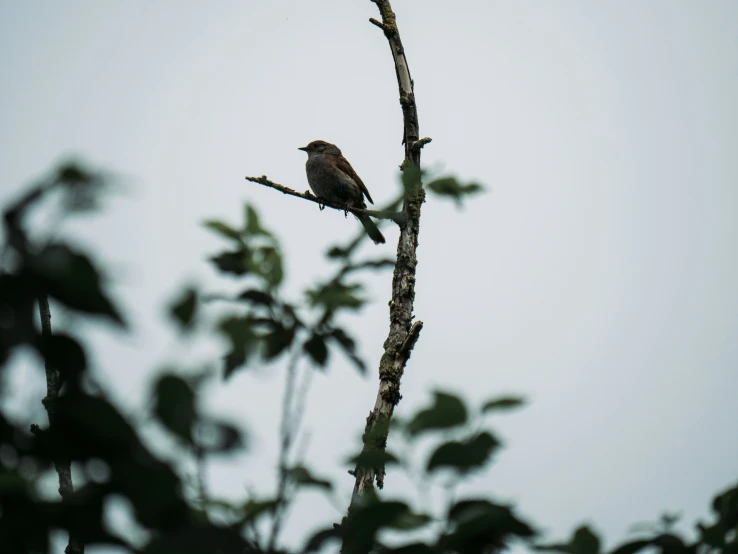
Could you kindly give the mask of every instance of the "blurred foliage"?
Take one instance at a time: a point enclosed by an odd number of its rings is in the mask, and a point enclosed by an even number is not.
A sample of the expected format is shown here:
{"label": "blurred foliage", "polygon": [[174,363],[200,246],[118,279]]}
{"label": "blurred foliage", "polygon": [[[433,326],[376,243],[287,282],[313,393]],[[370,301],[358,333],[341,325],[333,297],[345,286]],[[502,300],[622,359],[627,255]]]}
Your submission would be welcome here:
{"label": "blurred foliage", "polygon": [[[157,456],[142,438],[133,420],[116,406],[93,380],[82,338],[60,331],[44,339],[37,325],[38,299],[44,294],[84,319],[102,318],[125,330],[124,312],[114,301],[95,257],[58,236],[39,239],[26,228],[27,215],[42,202],[56,201],[64,215],[96,209],[108,184],[104,175],[78,164],[65,164],[3,210],[4,238],[0,270],[0,372],[17,348],[28,347],[57,374],[63,385],[59,399],[45,404],[56,420],[53,428],[28,430],[13,421],[0,409],[0,552],[48,552],[53,530],[76,531],[86,545],[113,545],[128,551],[154,554],[217,552],[226,553],[287,552],[275,539],[287,505],[306,488],[327,495],[338,489],[329,478],[318,474],[301,462],[280,464],[276,494],[230,502],[206,496],[204,485],[198,499],[188,498],[180,467]],[[292,361],[307,360],[312,368],[325,369],[337,349],[362,373],[366,370],[353,337],[337,323],[340,314],[360,309],[366,302],[360,272],[393,266],[391,258],[356,259],[364,232],[346,243],[332,246],[326,254],[336,270],[326,280],[306,286],[302,300],[289,299],[283,295],[284,262],[278,241],[248,204],[239,227],[213,219],[204,224],[227,244],[209,260],[221,276],[238,280],[241,292],[231,297],[221,294],[204,294],[193,286],[178,292],[167,309],[174,327],[188,335],[204,327],[203,313],[209,301],[228,301],[225,313],[221,312],[213,330],[225,337],[228,348],[223,365],[224,378],[259,364],[271,364],[289,354]],[[580,554],[601,554],[602,541],[591,527],[579,527],[566,543],[536,544],[537,530],[510,506],[480,497],[457,498],[451,493],[445,506],[434,506],[411,499],[367,495],[342,522],[316,531],[293,552],[316,552],[424,554],[477,554],[498,552],[518,542],[534,549]],[[495,397],[474,408],[458,395],[438,390],[427,406],[403,421],[392,421],[403,452],[370,451],[376,459],[351,458],[352,465],[387,465],[409,473],[422,490],[435,487],[449,491],[490,464],[503,445],[489,426],[489,416],[521,407],[525,401],[517,397]],[[191,376],[175,368],[158,373],[151,383],[151,414],[163,432],[201,464],[210,456],[226,455],[246,448],[246,434],[241,427],[202,410],[202,375]],[[716,552],[738,554],[738,487],[731,487],[714,497],[712,522],[697,524],[698,538],[690,542],[674,530],[675,516],[664,516],[659,524],[643,529],[641,538],[618,545],[611,554],[632,554],[647,549],[669,554]],[[73,462],[85,480],[68,499],[49,502],[39,495],[40,482],[60,456]],[[137,526],[148,532],[142,545],[103,524],[103,507],[113,494],[130,500]],[[429,181],[428,191],[458,202],[482,188],[445,177]],[[402,178],[407,191],[419,186],[421,173],[406,169]],[[411,462],[419,457],[423,460],[418,468]],[[286,431],[284,445],[294,438]]]}

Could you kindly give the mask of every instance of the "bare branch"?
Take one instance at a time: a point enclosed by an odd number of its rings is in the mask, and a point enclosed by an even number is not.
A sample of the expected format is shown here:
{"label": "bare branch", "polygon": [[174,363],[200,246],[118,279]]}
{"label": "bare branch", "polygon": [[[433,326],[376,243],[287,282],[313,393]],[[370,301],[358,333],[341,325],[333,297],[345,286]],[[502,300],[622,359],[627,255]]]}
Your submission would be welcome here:
{"label": "bare branch", "polygon": [[392,220],[399,225],[403,225],[406,220],[406,216],[403,212],[385,211],[379,211],[342,206],[328,202],[321,198],[315,196],[309,191],[300,193],[290,188],[269,180],[266,176],[256,177],[248,177],[247,175],[246,180],[272,188],[285,194],[297,197],[337,210],[345,212],[350,212],[356,215],[367,215],[379,219],[387,219]]}
{"label": "bare branch", "polygon": [[[49,423],[49,432],[53,434],[57,432],[57,402],[62,380],[57,368],[52,367],[47,357],[45,365],[47,384],[47,393],[42,402],[47,412]],[[56,451],[54,455],[54,465],[59,477],[59,492],[64,503],[71,501],[74,491],[71,472],[71,462],[62,452]],[[51,317],[48,298],[45,294],[41,294],[38,299],[39,311],[41,323],[42,341],[43,349],[47,348],[52,336],[51,323]],[[84,546],[80,538],[70,530],[68,546],[65,550],[65,554],[84,554]],[[42,432],[37,425],[31,425],[31,432],[38,435]]]}
{"label": "bare branch", "polygon": [[[408,221],[401,227],[397,250],[397,262],[394,269],[390,307],[390,330],[384,345],[384,352],[379,365],[379,387],[374,407],[367,418],[363,440],[364,444],[362,454],[375,450],[383,451],[386,447],[390,421],[395,407],[401,398],[400,383],[406,364],[417,341],[423,324],[419,321],[413,324],[413,313],[420,213],[425,196],[418,170],[418,181],[408,188],[403,209]],[[404,171],[420,167],[420,153],[423,146],[430,142],[429,138],[419,139],[418,118],[414,94],[414,86],[394,15],[389,0],[372,0],[378,7],[382,20],[381,26],[388,41],[393,57],[403,117],[403,142],[405,146],[405,158],[401,167]],[[355,483],[349,513],[364,494],[373,490],[375,481],[379,488],[383,487],[384,467],[357,466],[354,471]]]}

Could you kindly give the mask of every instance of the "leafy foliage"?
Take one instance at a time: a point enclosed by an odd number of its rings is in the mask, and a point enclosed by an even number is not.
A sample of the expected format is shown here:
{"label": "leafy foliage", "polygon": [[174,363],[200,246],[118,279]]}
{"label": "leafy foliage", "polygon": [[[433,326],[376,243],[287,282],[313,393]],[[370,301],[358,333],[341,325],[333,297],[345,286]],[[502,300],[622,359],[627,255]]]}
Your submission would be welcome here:
{"label": "leafy foliage", "polygon": [[[11,262],[0,268],[0,372],[15,349],[26,346],[38,352],[61,389],[59,397],[44,400],[54,427],[29,429],[14,422],[0,408],[0,546],[7,552],[49,552],[51,534],[60,529],[77,535],[85,545],[117,546],[124,551],[148,553],[231,553],[288,552],[260,535],[259,529],[278,528],[288,505],[302,489],[328,495],[340,488],[299,462],[280,465],[282,493],[231,502],[189,494],[179,466],[158,456],[139,433],[131,417],[120,410],[92,380],[83,339],[68,331],[44,336],[36,326],[37,303],[46,295],[81,318],[101,317],[125,329],[121,308],[114,303],[95,257],[57,236],[51,241],[33,241],[23,225],[29,212],[54,190],[61,190],[61,209],[68,214],[96,208],[107,181],[102,174],[68,162],[4,210],[5,249]],[[337,321],[335,316],[364,306],[360,271],[391,266],[392,260],[354,260],[363,235],[328,250],[328,259],[338,265],[333,276],[305,288],[305,303],[290,302],[281,291],[284,274],[280,245],[251,206],[246,206],[240,228],[213,219],[204,225],[228,243],[227,249],[211,258],[215,268],[225,276],[245,281],[243,291],[228,300],[228,313],[219,318],[215,330],[226,339],[225,376],[256,363],[270,364],[290,352],[294,360],[308,359],[319,368],[327,367],[333,349],[338,349],[361,371],[366,370],[355,340]],[[476,554],[500,552],[516,542],[533,546],[537,531],[511,507],[476,497],[454,499],[446,508],[425,504],[418,510],[411,498],[391,499],[368,494],[341,523],[315,532],[305,540],[301,553],[331,549],[353,554]],[[450,392],[437,390],[428,406],[411,415],[401,429],[404,449],[389,451],[381,443],[348,461],[357,467],[413,468],[413,459],[425,444],[419,471],[410,469],[426,489],[440,483],[439,478],[453,476],[452,485],[487,466],[502,445],[488,425],[486,415],[521,407],[521,397],[496,397],[475,408]],[[208,457],[231,454],[246,445],[246,433],[237,425],[201,409],[202,377],[172,368],[154,378],[151,393],[151,414],[184,454],[201,463]],[[667,554],[706,552],[738,554],[738,489],[737,485],[718,494],[712,502],[713,522],[698,524],[698,538],[690,542],[673,530],[674,516],[665,517],[645,535],[615,547],[610,554],[634,554],[646,549]],[[36,492],[40,481],[62,459],[75,462],[86,483],[62,501],[41,500]],[[167,310],[178,330],[190,333],[202,328],[203,301],[210,298],[191,286],[177,295]],[[130,544],[130,537],[118,535],[103,522],[104,505],[115,495],[130,501],[137,526],[147,531],[144,544]],[[593,529],[582,525],[564,542],[536,545],[535,549],[578,554],[602,554],[602,541]],[[480,189],[445,178],[427,184],[428,191],[459,201]],[[407,193],[417,192],[422,174],[406,167],[402,178]],[[209,518],[215,510],[229,517]],[[93,467],[105,469],[96,476]]]}

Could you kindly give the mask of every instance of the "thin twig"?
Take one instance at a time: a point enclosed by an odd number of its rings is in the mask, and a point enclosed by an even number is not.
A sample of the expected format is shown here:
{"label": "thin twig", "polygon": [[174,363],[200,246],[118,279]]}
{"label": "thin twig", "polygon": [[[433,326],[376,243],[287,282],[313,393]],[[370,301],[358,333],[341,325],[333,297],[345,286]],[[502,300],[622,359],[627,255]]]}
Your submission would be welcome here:
{"label": "thin twig", "polygon": [[281,438],[278,465],[279,474],[277,490],[277,499],[267,551],[273,553],[286,510],[286,492],[288,481],[288,458],[294,436],[294,430],[292,414],[297,372],[297,364],[301,351],[299,347],[295,347],[288,363],[280,427],[280,434]]}
{"label": "thin twig", "polygon": [[[52,367],[47,355],[45,363],[47,386],[47,393],[42,402],[47,412],[49,423],[49,432],[52,436],[58,432],[57,423],[57,402],[62,380],[57,368]],[[57,450],[54,454],[54,464],[59,477],[59,491],[63,504],[71,501],[74,491],[71,472],[71,461],[61,452]],[[47,295],[41,294],[38,299],[39,311],[41,323],[42,344],[45,352],[52,338],[50,309]],[[84,550],[84,545],[76,533],[70,529],[68,546],[65,550],[65,554],[82,554]],[[36,426],[32,426],[32,432],[38,434],[41,430]],[[58,449],[63,446],[55,439],[53,443]]]}
{"label": "thin twig", "polygon": [[248,177],[247,175],[246,180],[272,188],[285,194],[297,197],[337,210],[345,212],[350,212],[356,215],[367,215],[379,219],[387,219],[395,221],[399,225],[403,225],[406,220],[406,216],[403,212],[385,211],[379,211],[343,206],[337,204],[333,204],[315,196],[309,191],[300,193],[290,188],[269,180],[266,176],[256,177]]}

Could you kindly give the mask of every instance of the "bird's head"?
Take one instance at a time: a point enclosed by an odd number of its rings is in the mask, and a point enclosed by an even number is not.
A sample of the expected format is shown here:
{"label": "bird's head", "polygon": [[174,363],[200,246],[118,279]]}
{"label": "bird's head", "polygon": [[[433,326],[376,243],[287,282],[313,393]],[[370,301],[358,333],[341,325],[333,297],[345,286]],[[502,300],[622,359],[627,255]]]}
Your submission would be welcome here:
{"label": "bird's head", "polygon": [[324,154],[341,155],[340,149],[336,146],[330,143],[320,140],[311,141],[307,146],[298,148],[300,150],[307,152],[309,157],[316,154]]}

